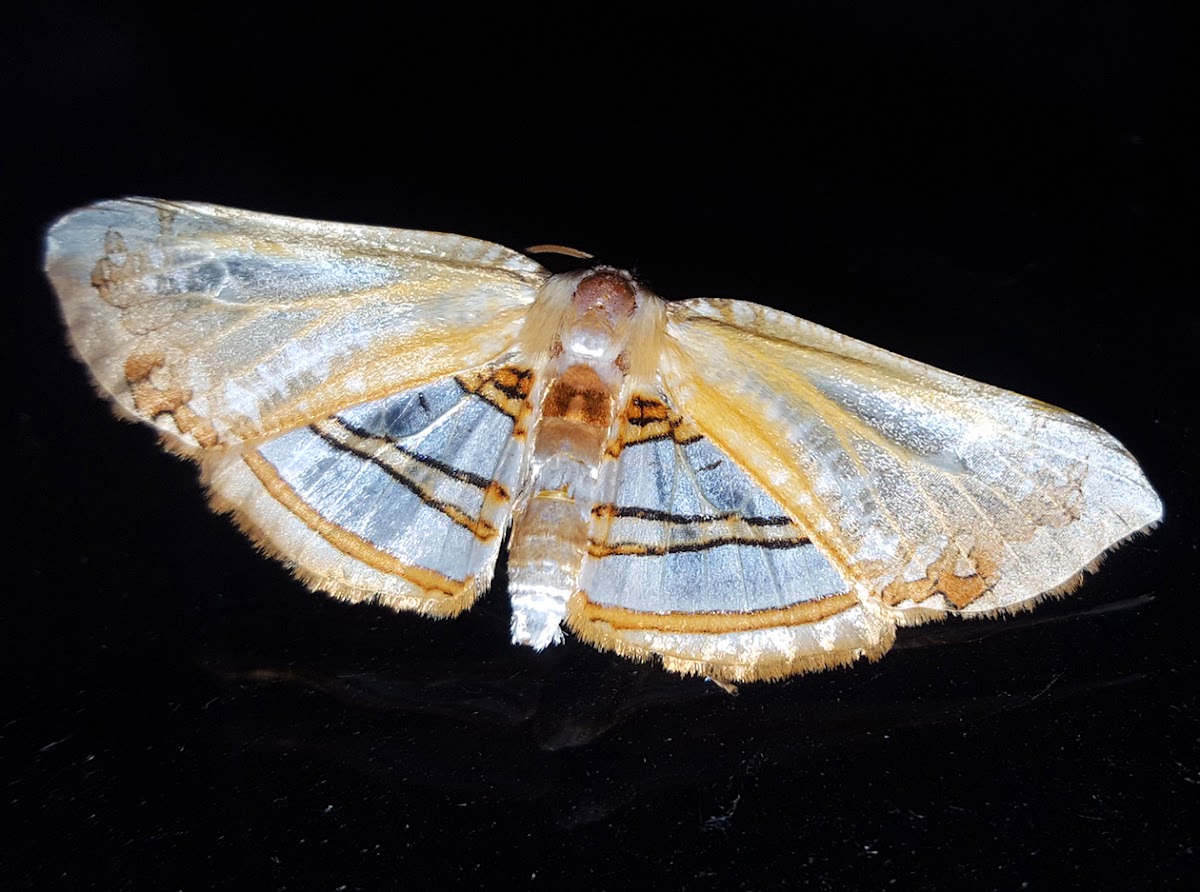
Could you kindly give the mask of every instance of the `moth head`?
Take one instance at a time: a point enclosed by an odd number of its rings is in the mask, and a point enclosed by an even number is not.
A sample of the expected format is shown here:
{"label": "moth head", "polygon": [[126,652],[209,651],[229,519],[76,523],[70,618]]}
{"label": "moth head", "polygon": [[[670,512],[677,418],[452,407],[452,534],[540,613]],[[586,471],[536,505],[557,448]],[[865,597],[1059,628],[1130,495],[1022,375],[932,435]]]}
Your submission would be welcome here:
{"label": "moth head", "polygon": [[628,324],[637,308],[636,286],[627,272],[608,267],[598,267],[586,272],[576,285],[571,298],[571,313],[560,334],[563,351],[587,360],[614,359],[624,350],[628,337]]}

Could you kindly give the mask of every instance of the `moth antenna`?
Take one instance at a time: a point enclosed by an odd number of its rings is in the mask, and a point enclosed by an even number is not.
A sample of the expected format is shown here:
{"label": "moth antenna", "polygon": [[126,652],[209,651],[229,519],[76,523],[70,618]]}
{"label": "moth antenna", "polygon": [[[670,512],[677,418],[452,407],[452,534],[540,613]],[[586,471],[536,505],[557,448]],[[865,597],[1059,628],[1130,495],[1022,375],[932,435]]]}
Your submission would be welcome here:
{"label": "moth antenna", "polygon": [[587,260],[594,259],[594,255],[590,253],[577,249],[571,247],[554,244],[541,244],[532,246],[526,248],[524,253],[529,254],[551,253],[563,255],[574,258]]}

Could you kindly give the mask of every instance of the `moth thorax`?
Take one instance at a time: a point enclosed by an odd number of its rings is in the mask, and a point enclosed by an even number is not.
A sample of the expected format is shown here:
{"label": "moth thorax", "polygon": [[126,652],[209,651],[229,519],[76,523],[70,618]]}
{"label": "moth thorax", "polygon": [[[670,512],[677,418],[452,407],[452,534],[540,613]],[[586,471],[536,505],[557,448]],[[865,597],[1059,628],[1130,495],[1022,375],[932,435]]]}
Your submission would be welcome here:
{"label": "moth thorax", "polygon": [[612,269],[598,269],[588,274],[578,283],[572,296],[573,317],[569,316],[560,332],[560,340],[564,352],[578,361],[615,363],[626,346],[628,339],[628,324],[637,307],[634,289],[628,274]]}

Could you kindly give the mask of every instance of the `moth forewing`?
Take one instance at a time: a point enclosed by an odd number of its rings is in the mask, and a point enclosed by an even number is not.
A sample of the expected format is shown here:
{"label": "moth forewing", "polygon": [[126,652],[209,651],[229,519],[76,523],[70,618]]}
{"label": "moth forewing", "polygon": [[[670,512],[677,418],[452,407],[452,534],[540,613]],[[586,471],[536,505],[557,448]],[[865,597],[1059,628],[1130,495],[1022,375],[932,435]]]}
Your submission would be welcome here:
{"label": "moth forewing", "polygon": [[264,440],[351,406],[488,363],[511,348],[546,273],[531,259],[495,245],[458,236],[306,221],[198,204],[128,199],[94,204],[63,217],[48,232],[46,269],[57,292],[71,342],[101,387],[127,413],[156,425],[171,446],[186,452]]}
{"label": "moth forewing", "polygon": [[[1063,410],[908,360],[781,313],[741,302],[689,302],[668,328],[681,349],[672,353],[680,406],[702,426],[718,427],[727,447],[746,467],[768,469],[759,480],[800,518],[835,561],[890,608],[927,618],[940,612],[985,613],[1019,606],[1071,580],[1108,548],[1161,518],[1162,505],[1129,453],[1105,431]],[[765,425],[730,425],[733,416],[772,419]],[[711,373],[700,379],[695,356],[707,357]]]}

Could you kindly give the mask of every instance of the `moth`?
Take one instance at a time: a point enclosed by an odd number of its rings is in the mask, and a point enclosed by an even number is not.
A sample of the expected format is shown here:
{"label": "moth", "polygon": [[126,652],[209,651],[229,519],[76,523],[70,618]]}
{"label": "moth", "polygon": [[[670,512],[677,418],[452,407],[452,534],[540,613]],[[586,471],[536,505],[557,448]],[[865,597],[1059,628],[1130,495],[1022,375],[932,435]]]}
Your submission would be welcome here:
{"label": "moth", "polygon": [[900,627],[952,615],[988,616],[1029,607],[1046,594],[1067,590],[1109,548],[1162,518],[1161,503],[1131,455],[1104,430],[1063,410],[909,360],[767,307],[722,298],[664,302],[628,273],[608,266],[552,276],[528,255],[458,235],[300,220],[206,205],[134,198],[98,203],[63,216],[48,232],[46,262],[72,344],[120,415],[153,424],[168,449],[196,460],[216,511],[229,512],[258,545],[287,563],[305,584],[338,597],[446,618],[467,609],[488,588],[506,535],[513,642],[540,649],[562,640],[564,627],[589,643],[637,659],[657,657],[668,670],[726,681],[773,679],[884,655]]}

